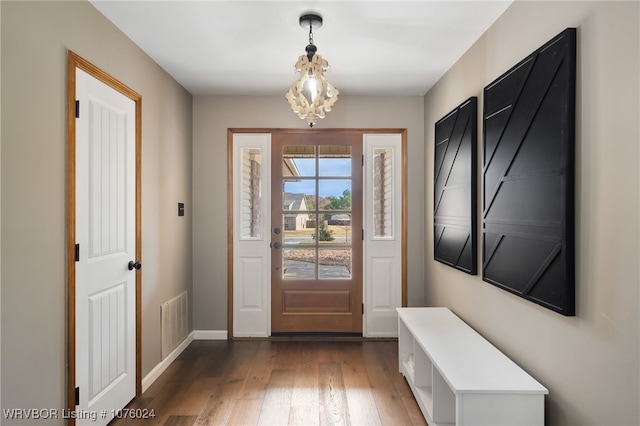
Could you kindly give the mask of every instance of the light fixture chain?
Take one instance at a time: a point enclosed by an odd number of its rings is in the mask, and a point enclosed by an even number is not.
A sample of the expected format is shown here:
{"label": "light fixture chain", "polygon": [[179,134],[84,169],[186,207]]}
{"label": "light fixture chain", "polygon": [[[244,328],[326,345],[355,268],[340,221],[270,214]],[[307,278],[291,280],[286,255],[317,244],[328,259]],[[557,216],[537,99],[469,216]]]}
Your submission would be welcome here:
{"label": "light fixture chain", "polygon": [[309,44],[314,44],[313,40],[312,23],[310,23],[309,34]]}

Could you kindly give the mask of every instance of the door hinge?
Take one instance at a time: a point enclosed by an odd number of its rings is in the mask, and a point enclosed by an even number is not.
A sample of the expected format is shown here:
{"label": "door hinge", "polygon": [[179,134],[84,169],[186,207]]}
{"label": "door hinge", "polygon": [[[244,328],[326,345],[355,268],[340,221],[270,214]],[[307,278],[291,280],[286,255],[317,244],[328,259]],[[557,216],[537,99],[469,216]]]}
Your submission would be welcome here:
{"label": "door hinge", "polygon": [[75,404],[76,406],[80,405],[80,391],[79,387],[76,387],[75,390]]}
{"label": "door hinge", "polygon": [[364,154],[362,154],[362,165],[364,166],[365,163]]}
{"label": "door hinge", "polygon": [[80,246],[81,245],[77,244],[75,246],[75,260],[77,263],[80,259]]}
{"label": "door hinge", "polygon": [[80,110],[80,104],[79,100],[76,100],[75,103],[75,114],[76,118],[79,118]]}
{"label": "door hinge", "polygon": [[364,304],[362,304],[362,314],[363,316],[365,312],[364,309]]}
{"label": "door hinge", "polygon": [[364,229],[362,229],[362,240],[363,242],[365,238],[364,237]]}

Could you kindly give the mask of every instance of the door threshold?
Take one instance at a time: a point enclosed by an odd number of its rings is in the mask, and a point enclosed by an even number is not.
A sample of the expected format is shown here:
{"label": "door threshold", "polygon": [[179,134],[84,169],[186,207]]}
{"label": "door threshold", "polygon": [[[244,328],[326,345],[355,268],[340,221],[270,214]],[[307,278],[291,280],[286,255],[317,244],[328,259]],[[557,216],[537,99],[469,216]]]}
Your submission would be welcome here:
{"label": "door threshold", "polygon": [[[296,342],[355,342],[398,342],[398,337],[365,337],[360,333],[339,333],[317,332],[277,332],[275,333],[271,333],[271,337],[264,337],[259,340],[268,340],[274,342],[283,341]],[[251,338],[236,339],[234,340],[254,340]]]}
{"label": "door threshold", "polygon": [[270,337],[235,337],[231,340],[255,340],[278,341],[361,341],[398,341],[397,337],[365,337],[360,333],[338,333],[316,332],[274,332]]}
{"label": "door threshold", "polygon": [[272,332],[271,338],[362,338],[362,333],[340,332]]}

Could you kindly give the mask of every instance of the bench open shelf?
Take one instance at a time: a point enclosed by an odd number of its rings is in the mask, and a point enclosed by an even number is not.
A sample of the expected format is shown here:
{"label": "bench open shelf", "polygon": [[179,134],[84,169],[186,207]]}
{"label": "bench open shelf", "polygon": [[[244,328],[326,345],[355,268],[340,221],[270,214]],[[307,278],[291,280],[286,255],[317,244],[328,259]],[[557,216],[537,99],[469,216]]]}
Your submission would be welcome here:
{"label": "bench open shelf", "polygon": [[431,426],[454,425],[544,425],[544,397],[548,390],[446,308],[398,308],[399,370],[406,378],[427,421]]}

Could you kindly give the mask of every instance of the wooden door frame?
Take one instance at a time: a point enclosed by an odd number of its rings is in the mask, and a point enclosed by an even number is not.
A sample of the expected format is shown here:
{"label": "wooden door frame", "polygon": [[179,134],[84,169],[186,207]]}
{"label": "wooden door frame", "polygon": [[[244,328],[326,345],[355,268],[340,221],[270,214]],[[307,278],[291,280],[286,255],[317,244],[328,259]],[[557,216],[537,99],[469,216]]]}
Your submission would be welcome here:
{"label": "wooden door frame", "polygon": [[[67,409],[75,411],[76,359],[76,306],[75,302],[76,294],[75,254],[76,234],[76,160],[76,69],[82,70],[135,102],[135,142],[136,146],[135,173],[135,218],[136,260],[141,262],[142,258],[141,241],[141,159],[142,137],[142,96],[72,51],[68,51],[67,72],[67,212],[67,311]],[[141,345],[141,289],[142,277],[141,270],[136,270],[136,301],[135,305],[136,337],[135,354],[136,360],[136,396],[140,396],[142,392]],[[75,419],[71,418],[68,425],[75,425]]]}
{"label": "wooden door frame", "polygon": [[407,190],[408,186],[407,177],[407,129],[386,128],[382,129],[374,128],[345,128],[311,129],[255,128],[227,128],[227,221],[228,225],[227,238],[227,339],[233,341],[233,265],[233,221],[234,217],[233,206],[233,140],[234,134],[251,133],[296,133],[307,134],[311,133],[318,134],[337,132],[351,132],[363,134],[401,134],[401,139],[402,169],[401,174],[402,178],[401,193],[401,258],[401,303],[403,307],[407,306],[407,209]]}

